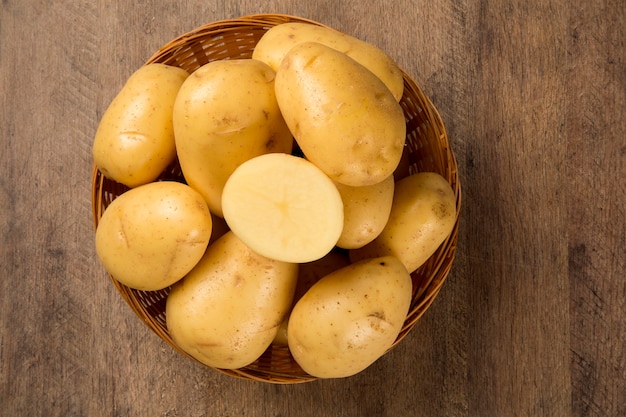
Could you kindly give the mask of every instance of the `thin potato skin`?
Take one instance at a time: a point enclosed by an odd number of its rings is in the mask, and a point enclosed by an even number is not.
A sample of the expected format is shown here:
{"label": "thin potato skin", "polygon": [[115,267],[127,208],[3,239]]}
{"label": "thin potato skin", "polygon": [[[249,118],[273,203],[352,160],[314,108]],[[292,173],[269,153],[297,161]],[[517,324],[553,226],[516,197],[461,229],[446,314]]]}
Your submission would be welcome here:
{"label": "thin potato skin", "polygon": [[350,257],[353,261],[380,256],[391,255],[398,257],[404,264],[409,272],[413,272],[427,260],[450,234],[456,221],[456,200],[450,184],[439,174],[432,172],[423,172],[408,176],[396,182],[394,199],[389,219],[384,229],[376,239],[364,247],[350,251]]}
{"label": "thin potato skin", "polygon": [[257,44],[253,53],[253,58],[263,61],[276,70],[289,50],[300,43],[309,42],[317,42],[346,54],[376,75],[389,89],[396,100],[400,102],[404,89],[404,83],[402,74],[396,63],[384,52],[372,44],[331,28],[299,22],[290,22],[274,26],[264,34]]}
{"label": "thin potato skin", "polygon": [[105,176],[130,187],[134,187],[154,181],[176,157],[172,117],[173,105],[180,87],[189,74],[181,68],[156,63],[145,65],[131,75],[121,90],[112,101],[102,117],[95,136],[92,150],[95,164]]}
{"label": "thin potato skin", "polygon": [[276,100],[274,88],[275,71],[261,61],[249,59],[211,61],[190,75],[181,88],[175,103],[173,114],[176,147],[180,164],[187,183],[203,195],[212,213],[222,218],[221,196],[225,182],[238,166],[252,157],[268,153],[290,153],[293,145],[293,138],[281,114]]}
{"label": "thin potato skin", "polygon": [[411,278],[401,262],[395,257],[387,256],[354,263],[331,273],[315,283],[295,305],[290,316],[287,333],[289,348],[294,358],[308,374],[321,378],[341,378],[351,376],[364,370],[384,354],[393,344],[402,328],[411,302],[412,288]]}
{"label": "thin potato skin", "polygon": [[271,260],[253,252],[230,231],[210,245],[202,259],[188,275],[172,287],[166,302],[166,321],[169,333],[177,344],[190,355],[208,366],[225,369],[241,368],[256,360],[270,345],[291,305],[296,284],[298,265]]}
{"label": "thin potato skin", "polygon": [[352,186],[362,186],[376,184],[393,174],[401,158],[405,142],[406,126],[403,110],[382,82],[368,70],[353,59],[342,53],[318,43],[306,42],[293,47],[283,60],[277,72],[275,84],[278,103],[285,120],[305,156],[327,174],[333,181]]}
{"label": "thin potato skin", "polygon": [[140,290],[152,291],[163,289],[181,279],[199,261],[208,245],[212,230],[212,220],[207,205],[199,194],[185,184],[167,181],[160,181],[139,186],[124,193],[111,202],[103,214],[98,224],[95,240],[97,255],[109,273],[117,280],[126,286]]}

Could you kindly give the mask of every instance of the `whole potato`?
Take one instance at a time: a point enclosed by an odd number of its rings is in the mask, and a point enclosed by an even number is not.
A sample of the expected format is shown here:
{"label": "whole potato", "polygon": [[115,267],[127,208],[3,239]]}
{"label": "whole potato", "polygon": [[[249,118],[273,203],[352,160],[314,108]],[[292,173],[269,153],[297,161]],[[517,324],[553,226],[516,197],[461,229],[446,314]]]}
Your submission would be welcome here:
{"label": "whole potato", "polygon": [[166,324],[172,338],[181,348],[199,361],[211,367],[233,369],[244,367],[258,358],[270,345],[291,305],[297,278],[298,265],[271,260],[253,252],[231,232],[227,233],[209,246],[203,258],[191,272],[172,287],[166,302]]}
{"label": "whole potato", "polygon": [[275,71],[260,61],[250,59],[215,60],[194,71],[181,87],[174,106],[173,117],[176,147],[181,168],[187,183],[202,194],[214,214],[222,217],[221,196],[224,184],[237,166],[255,156],[268,153],[290,153],[293,145],[293,138],[283,119],[276,100],[274,89]]}
{"label": "whole potato", "polygon": [[410,305],[412,293],[412,281],[403,264],[396,257],[388,256],[354,263],[329,274],[314,284],[296,304],[291,313],[288,325],[288,344],[294,359],[308,374],[321,378],[337,378],[350,376],[362,371],[383,355],[393,344],[401,331]]}
{"label": "whole potato", "polygon": [[198,193],[186,185],[176,182],[163,181],[142,185],[129,190],[113,200],[104,212],[97,226],[95,240],[96,252],[103,265],[114,278],[126,286],[141,290],[160,290],[179,280],[192,269],[201,258],[208,245],[212,230],[212,219],[206,203]]}
{"label": "whole potato", "polygon": [[376,75],[389,89],[397,101],[401,99],[404,88],[404,83],[401,71],[395,62],[383,51],[372,44],[331,28],[299,22],[291,22],[277,25],[268,30],[261,38],[254,49],[252,57],[267,63],[276,71],[284,57],[294,46],[304,42],[315,42],[320,43],[346,54]]}
{"label": "whole potato", "polygon": [[342,198],[344,209],[344,224],[341,236],[336,245],[345,249],[360,248],[375,239],[383,229],[388,220],[391,209],[394,191],[394,178],[392,174],[385,180],[379,183],[367,186],[353,187],[338,183],[335,184]]}
{"label": "whole potato", "polygon": [[369,258],[390,255],[394,255],[402,261],[409,272],[413,272],[427,260],[450,234],[456,221],[456,200],[451,186],[441,175],[431,172],[424,172],[408,176],[396,182],[391,212],[386,226],[376,239],[364,247],[350,251],[350,257],[353,261]]}
{"label": "whole potato", "polygon": [[278,103],[286,122],[307,159],[314,163],[336,182],[353,186],[375,185],[393,174],[401,158],[405,141],[406,125],[402,109],[382,82],[368,70],[345,54],[318,43],[307,42],[295,46],[284,58],[277,72],[275,84]]}
{"label": "whole potato", "polygon": [[145,65],[132,74],[118,94],[112,101],[102,117],[94,139],[93,152],[94,161],[103,175],[129,187],[134,187],[154,181],[175,158],[176,153],[172,120],[173,105],[180,87],[189,74],[183,69],[163,64],[154,63]]}

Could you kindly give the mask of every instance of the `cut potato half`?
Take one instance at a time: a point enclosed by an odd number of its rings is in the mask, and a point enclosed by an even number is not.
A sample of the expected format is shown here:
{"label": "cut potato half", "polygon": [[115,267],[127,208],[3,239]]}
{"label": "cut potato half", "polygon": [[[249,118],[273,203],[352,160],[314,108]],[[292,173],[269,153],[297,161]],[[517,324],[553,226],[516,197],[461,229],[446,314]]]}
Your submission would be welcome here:
{"label": "cut potato half", "polygon": [[224,218],[233,232],[254,251],[269,258],[286,262],[300,263],[313,261],[321,258],[333,249],[342,231],[343,225],[343,205],[340,194],[330,178],[312,163],[300,157],[282,153],[261,155],[251,159],[239,166],[229,178],[223,190],[222,203]]}

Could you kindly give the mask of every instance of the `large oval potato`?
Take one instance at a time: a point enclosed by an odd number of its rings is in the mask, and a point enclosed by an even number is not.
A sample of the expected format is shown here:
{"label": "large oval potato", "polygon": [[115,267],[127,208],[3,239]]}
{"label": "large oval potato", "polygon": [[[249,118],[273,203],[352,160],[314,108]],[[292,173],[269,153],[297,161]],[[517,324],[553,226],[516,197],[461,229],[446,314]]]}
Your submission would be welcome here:
{"label": "large oval potato", "polygon": [[214,214],[222,217],[221,196],[225,182],[238,165],[255,156],[274,152],[291,153],[294,139],[284,121],[275,98],[274,85],[275,71],[260,61],[250,59],[214,60],[193,72],[181,87],[174,106],[173,115],[176,148],[182,171],[188,184],[202,194]]}
{"label": "large oval potato", "polygon": [[182,349],[201,362],[212,367],[227,369],[241,368],[255,361],[270,345],[291,305],[297,278],[298,265],[271,260],[255,253],[231,232],[227,233],[210,245],[202,259],[190,273],[172,287],[166,302],[166,324],[172,338]]}
{"label": "large oval potato", "polygon": [[327,275],[314,284],[296,304],[291,313],[287,331],[289,348],[295,360],[308,374],[321,378],[337,378],[350,376],[362,371],[378,359],[393,345],[401,330],[410,306],[412,291],[412,281],[404,266],[397,258],[389,256],[357,262]]}
{"label": "large oval potato", "polygon": [[212,219],[206,203],[198,193],[186,185],[178,182],[160,181],[139,186],[124,193],[111,202],[101,217],[96,230],[95,243],[97,254],[103,265],[112,276],[126,286],[141,290],[160,290],[179,280],[193,268],[203,255],[208,245],[212,230]]}
{"label": "large oval potato", "polygon": [[272,69],[277,70],[285,55],[296,45],[306,42],[315,42],[320,43],[346,54],[376,75],[389,89],[397,101],[401,99],[404,88],[403,76],[397,64],[383,51],[372,44],[331,28],[299,22],[290,22],[277,25],[268,30],[261,38],[255,47],[252,57],[267,63]]}
{"label": "large oval potato", "polygon": [[134,187],[154,181],[175,158],[176,153],[172,120],[173,105],[180,87],[189,74],[183,69],[163,64],[154,63],[145,65],[132,74],[118,94],[112,101],[102,117],[95,135],[92,151],[95,163],[103,175],[127,186]]}
{"label": "large oval potato", "polygon": [[451,186],[441,175],[431,172],[424,172],[408,176],[396,182],[395,193],[388,222],[383,230],[376,239],[364,247],[350,251],[350,258],[354,261],[362,259],[391,255],[398,257],[404,264],[409,272],[416,270],[429,258],[450,234],[456,221],[456,200]]}
{"label": "large oval potato", "polygon": [[337,246],[346,249],[352,249],[359,248],[371,242],[381,233],[388,220],[391,209],[394,192],[394,176],[392,175],[379,183],[367,186],[355,187],[335,183],[343,201],[344,211],[344,225]]}
{"label": "large oval potato", "polygon": [[367,69],[346,55],[322,44],[307,42],[295,46],[284,58],[277,72],[275,84],[278,103],[283,116],[305,156],[335,181],[352,186],[363,186],[381,182],[393,173],[401,158],[405,141],[406,125],[402,109],[382,82]]}

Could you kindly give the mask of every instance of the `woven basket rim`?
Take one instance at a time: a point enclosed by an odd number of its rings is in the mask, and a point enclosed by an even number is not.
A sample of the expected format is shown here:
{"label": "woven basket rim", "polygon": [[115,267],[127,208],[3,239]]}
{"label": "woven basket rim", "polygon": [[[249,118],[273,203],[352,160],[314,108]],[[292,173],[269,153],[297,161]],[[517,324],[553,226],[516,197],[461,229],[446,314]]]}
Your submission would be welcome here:
{"label": "woven basket rim", "polygon": [[[429,276],[415,278],[425,266],[420,267],[412,276],[420,285],[415,289],[412,303],[405,322],[398,337],[390,349],[392,349],[404,339],[434,301],[441,289],[451,269],[456,251],[461,203],[461,187],[456,160],[449,143],[446,129],[442,119],[434,104],[407,72],[400,67],[404,79],[406,100],[410,101],[409,105],[419,106],[434,133],[437,146],[444,160],[438,161],[438,165],[446,167],[446,172],[441,174],[450,182],[456,197],[456,220],[452,232],[442,244],[437,253],[427,262],[427,266],[435,272]],[[225,19],[205,24],[178,36],[159,48],[144,64],[169,60],[191,43],[200,42],[208,36],[217,37],[244,33],[252,26],[266,30],[278,23],[289,21],[299,21],[322,26],[327,26],[306,18],[282,14],[252,14],[233,19]],[[146,307],[139,298],[136,291],[126,287],[109,274],[109,278],[121,296],[139,318],[166,343],[181,354],[200,363],[176,344],[156,318],[148,312]],[[296,373],[270,369],[260,369],[251,366],[235,370],[211,368],[230,376],[243,379],[278,384],[294,384],[312,381],[318,379],[301,371]],[[93,163],[92,172],[92,213],[95,229],[105,209],[107,180]]]}

